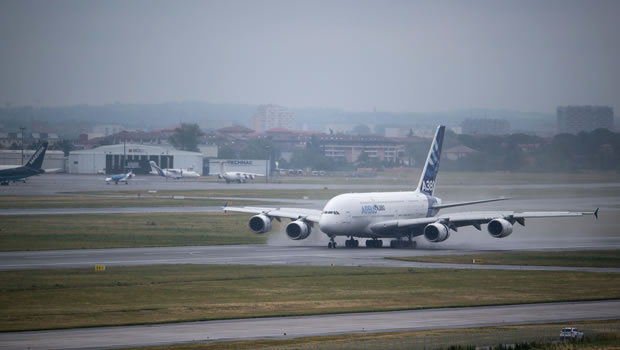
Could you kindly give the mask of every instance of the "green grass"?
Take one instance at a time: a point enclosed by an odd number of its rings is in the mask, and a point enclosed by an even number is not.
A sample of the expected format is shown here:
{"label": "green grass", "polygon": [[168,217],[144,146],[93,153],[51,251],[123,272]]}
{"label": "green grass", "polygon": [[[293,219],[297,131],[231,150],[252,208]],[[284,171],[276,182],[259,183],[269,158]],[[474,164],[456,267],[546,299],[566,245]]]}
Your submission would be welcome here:
{"label": "green grass", "polygon": [[232,318],[374,311],[463,306],[605,299],[620,298],[620,274],[579,272],[435,270],[394,268],[329,267],[203,265],[164,265],[156,266],[112,268],[100,273],[91,269],[59,269],[0,272],[0,331],[114,325],[139,324]]}
{"label": "green grass", "polygon": [[138,247],[208,245],[265,243],[266,236],[252,233],[247,227],[248,214],[216,213],[158,213],[156,214],[103,214],[2,216],[0,226],[0,251],[33,250]]}
{"label": "green grass", "polygon": [[455,255],[420,256],[410,257],[396,257],[390,259],[417,262],[456,264],[472,264],[475,258],[478,263],[490,265],[516,265],[539,266],[589,267],[620,268],[620,250],[599,250],[597,251],[583,251],[531,252],[509,252],[477,254]]}
{"label": "green grass", "polygon": [[[168,194],[166,198],[158,198],[155,196],[144,195],[137,192],[133,193],[114,192],[118,197],[105,197],[103,192],[96,196],[0,196],[0,209],[34,209],[57,208],[106,208],[147,207],[176,207],[199,206],[220,206],[224,205],[225,201],[218,199],[211,199],[207,198],[199,199],[173,199],[174,194]],[[254,206],[267,204],[259,199],[255,201],[247,200],[235,201],[235,205],[250,205]],[[185,194],[190,195],[191,191]],[[271,203],[268,205],[275,205]]]}
{"label": "green grass", "polygon": [[206,199],[213,197],[238,198],[257,198],[300,199],[307,197],[310,199],[328,199],[339,194],[349,192],[342,190],[334,190],[326,187],[322,189],[306,189],[284,190],[273,189],[261,190],[248,189],[202,190],[162,190],[157,192],[157,194],[150,194],[138,191],[113,191],[91,192],[83,192],[80,194],[93,195],[129,195],[136,196],[140,194],[144,199],[150,196],[175,196],[198,197],[203,197]]}

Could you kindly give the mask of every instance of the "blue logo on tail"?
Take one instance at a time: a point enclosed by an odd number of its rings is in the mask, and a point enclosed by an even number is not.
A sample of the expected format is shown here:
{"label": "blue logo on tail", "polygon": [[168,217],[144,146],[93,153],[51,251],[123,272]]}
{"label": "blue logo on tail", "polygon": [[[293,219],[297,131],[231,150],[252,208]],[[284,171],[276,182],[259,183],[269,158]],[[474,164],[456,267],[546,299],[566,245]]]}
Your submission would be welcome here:
{"label": "blue logo on tail", "polygon": [[438,172],[441,152],[445,131],[445,126],[438,126],[434,139],[428,154],[426,163],[418,187],[418,191],[426,194],[432,196],[435,188],[436,177]]}

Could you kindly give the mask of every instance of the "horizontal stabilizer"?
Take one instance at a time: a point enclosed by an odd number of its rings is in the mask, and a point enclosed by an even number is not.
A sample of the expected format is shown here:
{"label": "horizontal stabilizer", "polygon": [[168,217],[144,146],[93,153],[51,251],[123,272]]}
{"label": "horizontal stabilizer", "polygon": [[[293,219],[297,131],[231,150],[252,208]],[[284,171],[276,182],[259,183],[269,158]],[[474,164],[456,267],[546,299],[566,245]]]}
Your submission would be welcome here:
{"label": "horizontal stabilizer", "polygon": [[498,198],[488,199],[472,201],[462,202],[451,203],[438,205],[434,205],[431,209],[440,209],[453,207],[470,205],[484,203],[498,201],[511,199],[508,197],[500,197]]}

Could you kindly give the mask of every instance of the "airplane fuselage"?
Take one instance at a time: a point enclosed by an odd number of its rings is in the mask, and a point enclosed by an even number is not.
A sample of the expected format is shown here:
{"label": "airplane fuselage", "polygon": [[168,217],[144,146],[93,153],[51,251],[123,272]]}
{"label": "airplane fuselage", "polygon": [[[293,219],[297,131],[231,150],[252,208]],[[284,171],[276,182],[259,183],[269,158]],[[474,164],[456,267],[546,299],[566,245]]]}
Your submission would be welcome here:
{"label": "airplane fuselage", "polygon": [[330,236],[387,237],[385,236],[402,237],[408,234],[421,235],[423,231],[417,232],[411,232],[403,230],[393,230],[379,234],[370,228],[373,224],[390,220],[399,220],[430,217],[437,214],[438,209],[432,209],[433,205],[441,204],[441,200],[437,197],[429,196],[419,192],[411,191],[409,192],[378,192],[342,194],[331,199],[324,207],[319,222],[320,230]]}

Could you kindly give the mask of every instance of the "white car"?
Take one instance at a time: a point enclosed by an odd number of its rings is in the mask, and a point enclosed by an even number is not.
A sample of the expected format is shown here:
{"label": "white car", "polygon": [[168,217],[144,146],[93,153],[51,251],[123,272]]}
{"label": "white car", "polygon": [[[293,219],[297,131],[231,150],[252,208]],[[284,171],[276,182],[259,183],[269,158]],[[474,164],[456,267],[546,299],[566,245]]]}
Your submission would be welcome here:
{"label": "white car", "polygon": [[566,327],[561,330],[560,335],[560,340],[564,340],[583,341],[584,339],[584,333],[578,329],[576,328],[570,327]]}

